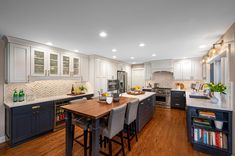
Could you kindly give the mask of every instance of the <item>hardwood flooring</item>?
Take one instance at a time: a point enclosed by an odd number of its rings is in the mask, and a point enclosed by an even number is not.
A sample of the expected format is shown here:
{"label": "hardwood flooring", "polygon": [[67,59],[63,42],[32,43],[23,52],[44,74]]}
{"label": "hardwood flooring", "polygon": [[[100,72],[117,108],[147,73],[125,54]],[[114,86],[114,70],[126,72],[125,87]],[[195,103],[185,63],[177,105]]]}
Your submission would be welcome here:
{"label": "hardwood flooring", "polygon": [[[153,118],[144,128],[138,136],[139,139],[137,143],[134,138],[131,143],[132,148],[131,152],[128,151],[127,146],[127,142],[125,139],[125,151],[127,156],[206,156],[206,154],[200,153],[194,150],[187,140],[186,125],[186,117],[185,111],[181,110],[171,109],[167,109],[156,107],[155,110],[155,114]],[[0,144],[0,156],[65,156],[65,129],[59,131],[46,134],[30,141],[12,148],[5,144]],[[75,142],[74,147],[73,155],[83,155],[83,148]],[[76,129],[76,136],[82,133],[81,129]],[[114,151],[120,147],[114,146]]]}

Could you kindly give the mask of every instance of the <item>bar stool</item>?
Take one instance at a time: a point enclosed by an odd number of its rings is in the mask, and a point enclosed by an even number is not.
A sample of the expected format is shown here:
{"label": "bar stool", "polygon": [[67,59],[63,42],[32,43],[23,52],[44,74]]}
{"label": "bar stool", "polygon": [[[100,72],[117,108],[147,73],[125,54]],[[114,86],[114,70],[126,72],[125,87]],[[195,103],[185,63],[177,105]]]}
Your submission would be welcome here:
{"label": "bar stool", "polygon": [[[128,102],[127,109],[125,119],[125,125],[127,128],[127,137],[125,137],[128,141],[128,150],[131,151],[131,146],[130,142],[134,137],[134,136],[136,137],[136,141],[138,141],[137,132],[137,125],[136,123],[137,115],[139,100],[137,99],[133,101],[129,103]],[[134,134],[130,134],[133,133],[132,131],[131,133],[131,131],[133,128],[134,130]]]}
{"label": "bar stool", "polygon": [[[87,150],[90,149],[89,151],[89,155],[91,155],[91,137],[92,133],[88,131],[89,127],[90,123],[91,123],[90,119],[83,117],[82,117],[78,115],[74,115],[73,117],[72,126],[72,134],[75,142],[76,142],[82,146],[83,148],[84,146],[84,156],[88,155],[87,154]],[[78,136],[79,137],[74,138],[75,125],[76,126],[77,126],[81,128],[82,130],[83,128],[83,134]],[[77,104],[82,103],[87,101],[87,99],[85,98],[81,99],[79,99],[70,101],[70,104]],[[81,143],[78,139],[82,137],[83,135],[84,137],[84,143]],[[88,132],[89,132],[90,136],[90,144],[88,148],[88,144]]]}
{"label": "bar stool", "polygon": [[[105,137],[103,138],[105,139],[100,142],[108,140],[109,152],[108,154],[102,151],[100,151],[100,153],[105,155],[112,156],[112,142],[114,142],[120,145],[121,145],[121,149],[114,155],[118,155],[122,150],[123,155],[125,156],[124,144],[123,139],[123,132],[125,115],[126,109],[126,105],[122,105],[122,106],[112,109],[112,110],[110,113],[107,123],[101,121],[101,136]],[[112,138],[117,135],[120,137],[121,141],[122,142],[115,141],[117,140],[112,139]]]}

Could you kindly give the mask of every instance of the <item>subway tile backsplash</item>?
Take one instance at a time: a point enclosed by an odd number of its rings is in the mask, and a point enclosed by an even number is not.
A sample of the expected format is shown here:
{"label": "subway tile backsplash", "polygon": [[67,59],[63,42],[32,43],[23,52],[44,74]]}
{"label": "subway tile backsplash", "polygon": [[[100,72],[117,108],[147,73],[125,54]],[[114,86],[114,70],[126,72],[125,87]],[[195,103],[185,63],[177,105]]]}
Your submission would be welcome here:
{"label": "subway tile backsplash", "polygon": [[[12,96],[14,89],[17,89],[18,92],[21,89],[23,89],[26,94],[26,96],[30,96],[37,99],[38,98],[43,98],[52,96],[56,96],[63,95],[67,94],[71,92],[72,85],[78,86],[82,83],[80,81],[74,80],[45,80],[41,81],[36,81],[28,83],[25,83],[5,84],[4,89],[4,95],[5,93],[4,99],[5,97],[4,101],[12,101]],[[92,92],[93,89],[92,88],[89,82],[84,82],[83,84],[87,86],[88,92]]]}

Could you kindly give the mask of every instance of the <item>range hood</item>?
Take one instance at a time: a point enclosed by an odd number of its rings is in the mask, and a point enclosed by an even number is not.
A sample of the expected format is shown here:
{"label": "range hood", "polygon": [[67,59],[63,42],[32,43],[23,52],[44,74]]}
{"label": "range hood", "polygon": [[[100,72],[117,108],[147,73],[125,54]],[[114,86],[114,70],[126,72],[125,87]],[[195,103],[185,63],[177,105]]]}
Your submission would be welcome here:
{"label": "range hood", "polygon": [[173,61],[171,60],[159,60],[157,61],[152,61],[151,64],[152,69],[152,73],[159,72],[173,72]]}

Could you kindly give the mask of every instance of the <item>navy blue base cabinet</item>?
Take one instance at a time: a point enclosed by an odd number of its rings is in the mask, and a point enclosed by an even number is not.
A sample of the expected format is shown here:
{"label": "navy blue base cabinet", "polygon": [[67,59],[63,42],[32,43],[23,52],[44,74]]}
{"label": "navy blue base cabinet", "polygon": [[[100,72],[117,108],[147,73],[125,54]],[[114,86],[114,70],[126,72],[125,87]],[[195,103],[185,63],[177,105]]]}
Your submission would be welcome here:
{"label": "navy blue base cabinet", "polygon": [[152,95],[154,96],[151,96],[147,98],[142,101],[139,102],[137,118],[137,131],[140,132],[143,127],[152,119],[154,112],[154,107],[156,100],[156,95]]}
{"label": "navy blue base cabinet", "polygon": [[[230,156],[232,153],[232,111],[214,109],[195,107],[187,106],[186,110],[187,114],[187,125],[188,141],[192,144],[194,149],[214,156]],[[222,129],[217,129],[216,125],[215,124],[216,121],[220,121],[224,123]]]}
{"label": "navy blue base cabinet", "polygon": [[5,131],[7,139],[9,143],[9,144],[13,146],[22,142],[34,136],[53,130],[54,122],[54,107],[53,102],[46,102],[44,103],[36,104],[23,106],[15,107],[11,108],[5,107],[5,118],[6,124]]}
{"label": "navy blue base cabinet", "polygon": [[24,142],[31,139],[32,138],[44,133],[55,130],[56,121],[55,117],[56,113],[56,106],[58,101],[68,104],[70,100],[80,99],[84,97],[88,99],[92,98],[94,94],[86,94],[83,96],[72,96],[69,98],[58,100],[39,103],[31,104],[20,106],[13,107],[9,108],[6,104],[5,107],[5,133],[6,139],[9,145],[14,146]]}

